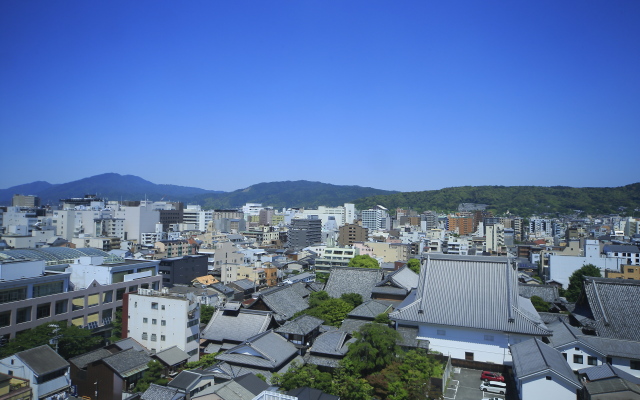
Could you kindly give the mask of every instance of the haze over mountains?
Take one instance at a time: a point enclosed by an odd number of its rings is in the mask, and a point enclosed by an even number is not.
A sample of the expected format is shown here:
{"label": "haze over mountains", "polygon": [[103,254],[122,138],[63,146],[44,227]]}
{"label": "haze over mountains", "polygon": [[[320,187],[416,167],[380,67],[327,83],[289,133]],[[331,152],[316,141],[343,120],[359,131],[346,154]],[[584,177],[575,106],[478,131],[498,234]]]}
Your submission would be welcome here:
{"label": "haze over mountains", "polygon": [[291,181],[260,183],[231,192],[218,191],[175,185],[155,184],[136,176],[106,173],[63,184],[54,184],[38,181],[0,190],[0,205],[10,205],[13,194],[38,195],[44,204],[58,204],[60,199],[95,194],[107,200],[153,200],[180,201],[186,204],[199,204],[206,208],[235,208],[250,202],[260,203],[278,208],[285,207],[300,207],[335,206],[350,202],[355,203],[357,208],[364,209],[380,204],[390,209],[401,207],[412,208],[418,211],[430,210],[443,211],[454,211],[460,203],[480,203],[489,205],[489,209],[499,214],[509,212],[523,216],[548,213],[571,213],[578,210],[591,214],[619,213],[640,216],[640,183],[614,188],[575,188],[563,186],[546,187],[534,186],[467,186],[415,192],[398,192],[358,186],[334,185],[326,183],[305,181]]}

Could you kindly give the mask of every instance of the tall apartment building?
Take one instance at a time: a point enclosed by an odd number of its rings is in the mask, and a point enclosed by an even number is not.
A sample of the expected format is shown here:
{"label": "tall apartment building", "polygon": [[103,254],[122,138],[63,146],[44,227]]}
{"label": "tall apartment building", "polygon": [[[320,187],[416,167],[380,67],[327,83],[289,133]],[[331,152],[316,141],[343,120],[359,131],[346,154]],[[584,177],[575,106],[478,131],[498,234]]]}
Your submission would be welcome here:
{"label": "tall apartment building", "polygon": [[374,208],[375,209],[363,210],[361,213],[362,226],[368,228],[369,230],[390,229],[390,219],[388,214],[388,210],[384,207],[379,205]]}
{"label": "tall apartment building", "polygon": [[448,231],[455,232],[460,235],[469,235],[475,231],[474,223],[474,219],[472,215],[449,215],[447,218]]}
{"label": "tall apartment building", "polygon": [[185,295],[170,294],[167,288],[163,288],[161,292],[149,289],[139,289],[137,293],[126,295],[123,307],[123,321],[122,328],[123,334],[134,339],[147,348],[156,353],[175,346],[186,352],[190,357],[188,361],[199,361],[199,333],[200,313],[199,304],[193,294],[189,293]]}
{"label": "tall apartment building", "polygon": [[364,242],[368,240],[368,229],[357,224],[345,224],[339,228],[338,243],[340,247],[351,246],[355,242]]}
{"label": "tall apartment building", "polygon": [[287,235],[287,247],[296,250],[300,250],[304,248],[321,242],[322,236],[322,221],[319,219],[293,219]]}

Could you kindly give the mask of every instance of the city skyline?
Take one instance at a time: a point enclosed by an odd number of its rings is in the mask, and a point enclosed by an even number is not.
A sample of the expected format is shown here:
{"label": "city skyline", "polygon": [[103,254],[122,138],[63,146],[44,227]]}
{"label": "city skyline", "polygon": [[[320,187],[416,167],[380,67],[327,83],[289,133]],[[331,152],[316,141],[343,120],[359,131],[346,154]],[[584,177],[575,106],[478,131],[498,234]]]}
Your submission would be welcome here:
{"label": "city skyline", "polygon": [[403,191],[420,191],[467,185],[615,187],[638,182],[637,172],[625,167],[626,152],[640,145],[640,76],[636,73],[640,60],[640,2],[586,3],[580,1],[520,3],[459,1],[445,4],[414,1],[394,4],[380,1],[247,3],[243,2],[84,2],[7,1],[0,4],[0,121],[5,173],[0,180],[0,189],[40,180],[59,184],[109,172],[136,175],[154,183],[232,191],[263,182],[304,180]]}

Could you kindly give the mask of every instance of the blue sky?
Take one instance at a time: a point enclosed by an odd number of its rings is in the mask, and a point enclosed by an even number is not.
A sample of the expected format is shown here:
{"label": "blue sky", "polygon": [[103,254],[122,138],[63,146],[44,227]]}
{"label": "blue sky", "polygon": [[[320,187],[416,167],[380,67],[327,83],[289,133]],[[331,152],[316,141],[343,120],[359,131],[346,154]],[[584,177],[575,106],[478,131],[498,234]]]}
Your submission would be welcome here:
{"label": "blue sky", "polygon": [[261,182],[299,179],[408,191],[467,185],[619,186],[639,181],[637,158],[640,135],[640,1],[377,1],[286,1],[49,1],[5,0],[0,3],[0,132],[2,143],[0,189],[37,180],[62,183],[106,172],[137,175],[153,182],[230,191]]}

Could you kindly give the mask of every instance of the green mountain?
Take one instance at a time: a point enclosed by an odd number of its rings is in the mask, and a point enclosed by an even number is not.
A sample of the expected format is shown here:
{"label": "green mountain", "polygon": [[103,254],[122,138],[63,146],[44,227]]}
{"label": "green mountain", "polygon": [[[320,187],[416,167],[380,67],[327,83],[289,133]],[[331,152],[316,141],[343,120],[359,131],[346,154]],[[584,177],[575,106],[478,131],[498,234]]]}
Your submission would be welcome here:
{"label": "green mountain", "polygon": [[561,186],[548,187],[532,186],[468,186],[447,188],[436,190],[413,192],[404,192],[387,195],[362,198],[355,201],[356,207],[360,209],[370,208],[378,204],[390,209],[401,208],[411,208],[418,211],[432,210],[437,211],[455,211],[460,203],[474,203],[489,204],[488,209],[497,214],[501,214],[507,211],[520,216],[528,216],[536,214],[555,213],[570,213],[574,210],[581,210],[588,214],[597,214],[620,213],[626,211],[631,215],[634,209],[640,207],[640,182],[625,186],[608,188],[576,188]]}
{"label": "green mountain", "polygon": [[207,208],[214,208],[218,209],[238,207],[248,202],[257,203],[278,208],[285,207],[316,207],[320,205],[331,206],[338,206],[362,197],[393,194],[397,192],[357,186],[334,185],[330,184],[300,180],[301,181],[289,181],[261,183],[228,193],[210,194],[196,196],[193,200]]}
{"label": "green mountain", "polygon": [[60,199],[75,197],[82,197],[86,194],[96,194],[101,198],[109,200],[142,200],[146,199],[153,200],[159,200],[163,198],[166,200],[187,202],[197,195],[209,193],[213,194],[218,192],[198,188],[173,185],[155,184],[133,175],[122,175],[114,173],[106,173],[70,182],[54,185],[44,182],[35,182],[31,184],[16,186],[0,191],[0,204],[11,204],[11,199],[14,194],[38,195],[44,204],[58,204]]}

